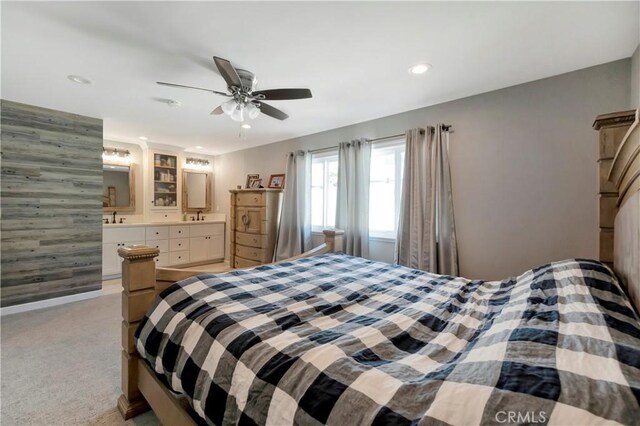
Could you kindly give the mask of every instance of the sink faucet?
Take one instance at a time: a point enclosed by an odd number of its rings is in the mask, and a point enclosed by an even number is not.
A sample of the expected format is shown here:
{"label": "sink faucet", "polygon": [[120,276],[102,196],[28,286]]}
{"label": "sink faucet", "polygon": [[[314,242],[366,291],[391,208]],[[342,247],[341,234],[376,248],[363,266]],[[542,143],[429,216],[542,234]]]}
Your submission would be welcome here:
{"label": "sink faucet", "polygon": [[113,211],[113,216],[112,223],[115,224],[116,222],[116,216],[117,212],[115,211]]}
{"label": "sink faucet", "polygon": [[200,216],[202,213],[202,211],[197,211],[197,219],[195,220],[200,221],[200,219],[201,221]]}

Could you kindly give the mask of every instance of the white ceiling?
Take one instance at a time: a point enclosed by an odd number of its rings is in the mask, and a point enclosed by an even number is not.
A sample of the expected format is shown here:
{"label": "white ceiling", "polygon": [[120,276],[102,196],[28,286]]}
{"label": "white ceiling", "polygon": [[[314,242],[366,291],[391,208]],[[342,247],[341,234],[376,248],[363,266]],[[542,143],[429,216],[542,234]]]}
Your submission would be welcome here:
{"label": "white ceiling", "polygon": [[[188,148],[201,144],[207,153],[218,154],[343,126],[554,75],[631,56],[639,40],[639,2],[488,3],[392,2],[234,2],[203,3],[83,2],[15,3],[2,1],[1,44],[2,98],[102,118],[105,138],[131,143],[144,134],[152,142]],[[213,66],[212,55],[225,57],[237,66],[257,73],[259,88],[308,87],[313,90],[313,99],[270,102],[292,116],[283,122],[261,115],[242,139],[238,137],[239,125],[225,116],[212,116],[208,113],[225,99],[203,92],[157,86],[157,80],[224,90],[225,84]],[[422,61],[433,64],[433,69],[423,76],[409,76],[408,67]],[[95,82],[88,86],[73,84],[65,76],[76,73]],[[170,108],[160,100],[169,98],[183,102],[182,108]]]}

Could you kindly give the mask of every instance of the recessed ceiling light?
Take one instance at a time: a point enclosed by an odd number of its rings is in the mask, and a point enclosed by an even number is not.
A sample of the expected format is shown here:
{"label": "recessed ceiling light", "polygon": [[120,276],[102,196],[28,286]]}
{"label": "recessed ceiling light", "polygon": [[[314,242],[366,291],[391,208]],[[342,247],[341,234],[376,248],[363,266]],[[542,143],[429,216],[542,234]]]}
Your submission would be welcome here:
{"label": "recessed ceiling light", "polygon": [[203,149],[203,147],[201,146],[195,146],[196,149]]}
{"label": "recessed ceiling light", "polygon": [[422,63],[413,66],[409,68],[408,73],[417,75],[426,73],[431,67],[431,65],[426,63]]}
{"label": "recessed ceiling light", "polygon": [[73,82],[80,84],[87,85],[92,83],[91,80],[90,80],[78,75],[68,75],[67,78]]}
{"label": "recessed ceiling light", "polygon": [[250,129],[251,127],[251,125],[249,124],[243,124],[241,127],[244,129]]}
{"label": "recessed ceiling light", "polygon": [[148,139],[148,137],[144,136],[139,136],[138,138],[143,141],[147,141]]}

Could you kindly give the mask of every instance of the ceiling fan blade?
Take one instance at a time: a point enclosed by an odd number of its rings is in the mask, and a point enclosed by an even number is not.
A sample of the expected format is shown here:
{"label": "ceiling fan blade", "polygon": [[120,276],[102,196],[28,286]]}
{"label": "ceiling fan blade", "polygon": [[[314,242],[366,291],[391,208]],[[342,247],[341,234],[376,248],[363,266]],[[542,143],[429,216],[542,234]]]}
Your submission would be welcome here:
{"label": "ceiling fan blade", "polygon": [[210,114],[213,115],[220,115],[224,113],[224,112],[221,106],[219,106],[213,110]]}
{"label": "ceiling fan blade", "polygon": [[229,86],[243,87],[241,81],[237,72],[230,62],[228,60],[218,57],[214,56],[214,60],[217,67],[221,75]]}
{"label": "ceiling fan blade", "polygon": [[259,107],[261,112],[264,114],[277,119],[280,120],[284,120],[288,118],[289,116],[285,113],[284,112],[265,103],[261,102],[260,101]]}
{"label": "ceiling fan blade", "polygon": [[178,84],[163,82],[157,82],[157,84],[165,86],[173,87],[186,88],[200,90],[205,91],[219,95],[224,96],[231,97],[232,95],[222,92],[210,89],[203,88],[191,86],[182,85]]}
{"label": "ceiling fan blade", "polygon": [[310,89],[302,88],[285,88],[281,89],[272,89],[256,91],[252,92],[252,96],[259,96],[263,99],[268,100],[283,100],[302,99],[311,98],[312,96]]}

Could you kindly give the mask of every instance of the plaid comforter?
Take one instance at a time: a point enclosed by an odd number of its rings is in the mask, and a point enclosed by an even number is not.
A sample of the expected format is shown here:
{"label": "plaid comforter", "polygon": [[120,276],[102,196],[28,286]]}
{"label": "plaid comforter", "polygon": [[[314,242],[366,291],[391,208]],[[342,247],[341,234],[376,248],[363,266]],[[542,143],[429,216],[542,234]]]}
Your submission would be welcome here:
{"label": "plaid comforter", "polygon": [[545,423],[567,425],[608,424],[638,424],[640,420],[640,322],[609,269],[594,260],[567,260],[533,269],[516,278],[489,282],[443,276],[339,254],[329,254],[276,265],[189,278],[164,290],[136,332],[136,349],[170,388],[188,397],[195,411],[209,424],[321,424],[348,425],[371,424],[492,424]]}

